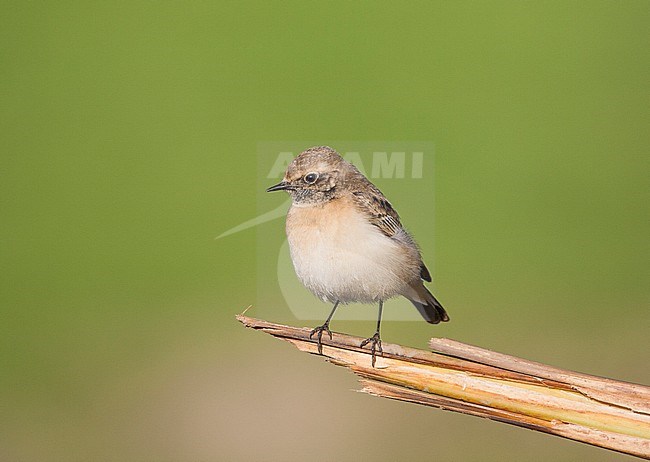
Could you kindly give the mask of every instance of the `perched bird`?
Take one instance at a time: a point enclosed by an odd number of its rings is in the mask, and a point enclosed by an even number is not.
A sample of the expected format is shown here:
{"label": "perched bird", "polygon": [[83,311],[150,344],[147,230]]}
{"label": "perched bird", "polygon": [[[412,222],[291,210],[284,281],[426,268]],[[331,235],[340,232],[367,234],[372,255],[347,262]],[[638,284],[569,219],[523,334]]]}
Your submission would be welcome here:
{"label": "perched bird", "polygon": [[362,348],[370,344],[373,368],[377,352],[382,353],[380,330],[383,302],[400,294],[412,302],[426,321],[433,324],[449,321],[447,313],[438,301],[424,285],[423,281],[431,281],[430,273],[422,260],[418,246],[408,232],[402,227],[399,216],[378,188],[373,184],[352,164],[344,159],[334,150],[326,146],[309,148],[291,161],[281,182],[268,188],[267,192],[285,190],[293,200],[286,219],[286,228],[291,258],[298,278],[315,296],[334,305],[325,323],[311,331],[310,338],[317,335],[318,349],[322,355],[322,336],[325,331],[332,340],[329,324],[339,304],[358,302],[379,304],[376,334],[360,343]]}

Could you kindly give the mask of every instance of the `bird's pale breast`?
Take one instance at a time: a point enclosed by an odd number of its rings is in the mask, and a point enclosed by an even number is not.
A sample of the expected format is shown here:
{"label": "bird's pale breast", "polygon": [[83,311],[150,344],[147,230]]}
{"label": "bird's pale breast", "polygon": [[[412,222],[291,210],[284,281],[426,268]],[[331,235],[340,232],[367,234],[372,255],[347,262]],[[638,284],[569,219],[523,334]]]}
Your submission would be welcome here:
{"label": "bird's pale breast", "polygon": [[300,206],[293,205],[288,213],[286,227],[292,260],[298,277],[305,286],[321,299],[332,302],[338,300],[342,302],[374,302],[392,297],[404,292],[411,281],[419,280],[420,258],[417,249],[407,246],[398,239],[388,237],[368,221],[363,213],[348,199],[344,197],[320,205]]}

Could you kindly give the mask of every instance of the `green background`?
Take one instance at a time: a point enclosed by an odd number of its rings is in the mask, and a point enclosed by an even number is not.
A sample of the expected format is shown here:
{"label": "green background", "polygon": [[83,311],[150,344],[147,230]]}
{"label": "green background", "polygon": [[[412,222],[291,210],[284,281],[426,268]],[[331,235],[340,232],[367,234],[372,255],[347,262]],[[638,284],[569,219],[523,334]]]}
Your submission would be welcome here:
{"label": "green background", "polygon": [[[625,456],[498,423],[358,394],[352,374],[238,325],[233,316],[256,301],[257,280],[276,276],[256,273],[256,229],[215,240],[218,234],[256,215],[258,192],[269,184],[257,174],[257,143],[272,140],[425,140],[435,142],[435,205],[410,193],[411,182],[380,183],[427,254],[435,255],[435,288],[453,320],[441,328],[421,322],[386,322],[383,340],[423,347],[430,336],[444,336],[575,370],[650,384],[648,362],[650,229],[648,172],[650,51],[648,31],[650,12],[647,1],[467,2],[2,2],[0,6],[0,460],[301,460],[310,454],[317,460],[624,460]],[[341,321],[333,329],[368,336],[373,323]],[[281,236],[284,224],[278,219],[264,227],[269,236]]]}

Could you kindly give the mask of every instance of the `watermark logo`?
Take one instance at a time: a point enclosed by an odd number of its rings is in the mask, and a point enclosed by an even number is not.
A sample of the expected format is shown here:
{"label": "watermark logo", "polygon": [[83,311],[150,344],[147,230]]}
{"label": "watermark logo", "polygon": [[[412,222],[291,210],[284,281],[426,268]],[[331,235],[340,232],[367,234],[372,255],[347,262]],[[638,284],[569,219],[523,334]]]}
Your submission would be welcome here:
{"label": "watermark logo", "polygon": [[[299,281],[294,271],[283,226],[279,223],[285,216],[292,202],[285,193],[266,194],[265,189],[281,180],[290,162],[306,148],[324,143],[295,142],[259,142],[257,151],[258,169],[258,185],[257,216],[219,234],[218,240],[233,234],[254,228],[257,235],[257,251],[258,265],[257,280],[258,296],[257,305],[261,308],[284,303],[293,317],[302,320],[323,320],[332,307],[313,296]],[[353,164],[371,181],[381,188],[395,207],[394,196],[401,192],[410,204],[425,193],[429,204],[433,201],[433,179],[434,145],[430,142],[345,142],[328,142],[345,159]],[[414,307],[404,299],[394,299],[389,302],[384,312],[384,318],[390,320],[416,320],[420,318]],[[336,320],[376,320],[376,306],[356,304],[337,310]],[[405,182],[409,185],[387,187],[389,182]],[[432,244],[431,233],[427,233],[428,243]],[[276,318],[283,316],[275,312],[269,315]]]}

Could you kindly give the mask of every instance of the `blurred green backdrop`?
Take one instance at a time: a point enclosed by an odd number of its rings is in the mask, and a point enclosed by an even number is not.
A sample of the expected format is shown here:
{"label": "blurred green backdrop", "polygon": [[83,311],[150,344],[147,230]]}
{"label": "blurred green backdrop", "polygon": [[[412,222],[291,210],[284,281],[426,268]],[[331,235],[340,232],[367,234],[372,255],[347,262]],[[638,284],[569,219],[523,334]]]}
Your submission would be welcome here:
{"label": "blurred green backdrop", "polygon": [[[449,310],[453,322],[438,328],[419,322],[385,323],[383,339],[423,347],[431,335],[445,336],[572,369],[648,384],[650,224],[648,175],[650,50],[648,1],[622,2],[317,2],[1,2],[0,7],[0,460],[302,460],[311,453],[316,460],[623,460],[625,456],[471,417],[376,399],[349,391],[357,386],[352,375],[239,326],[233,316],[255,300],[256,279],[273,276],[256,274],[255,230],[215,241],[214,236],[256,215],[256,196],[267,184],[257,176],[256,145],[265,140],[430,140],[436,144],[435,227],[424,202],[396,183],[382,185],[425,250],[435,256],[435,291]],[[372,331],[372,322],[338,322],[332,328],[362,335]],[[269,236],[284,232],[279,220],[266,225]]]}

